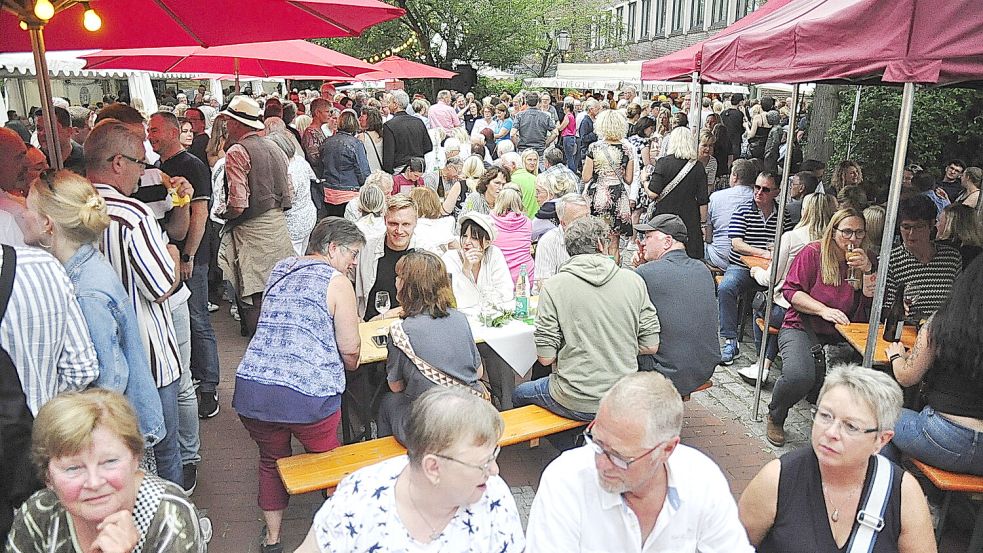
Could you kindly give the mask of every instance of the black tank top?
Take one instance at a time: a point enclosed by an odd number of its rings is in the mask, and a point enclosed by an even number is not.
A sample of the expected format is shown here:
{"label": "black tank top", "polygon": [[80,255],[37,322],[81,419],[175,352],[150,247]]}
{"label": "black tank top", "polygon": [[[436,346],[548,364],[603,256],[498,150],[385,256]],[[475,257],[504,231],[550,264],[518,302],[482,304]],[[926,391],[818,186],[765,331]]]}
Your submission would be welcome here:
{"label": "black tank top", "polygon": [[[780,457],[781,469],[778,492],[777,512],[774,524],[757,549],[758,553],[826,553],[845,552],[849,538],[843,548],[837,547],[830,526],[821,484],[818,460],[811,446],[805,446]],[[892,462],[893,480],[885,516],[885,527],[878,533],[872,553],[897,553],[901,522],[901,482],[904,472]],[[875,465],[872,458],[869,464],[859,505],[861,509],[866,501]],[[858,523],[854,522],[851,535],[857,531]]]}

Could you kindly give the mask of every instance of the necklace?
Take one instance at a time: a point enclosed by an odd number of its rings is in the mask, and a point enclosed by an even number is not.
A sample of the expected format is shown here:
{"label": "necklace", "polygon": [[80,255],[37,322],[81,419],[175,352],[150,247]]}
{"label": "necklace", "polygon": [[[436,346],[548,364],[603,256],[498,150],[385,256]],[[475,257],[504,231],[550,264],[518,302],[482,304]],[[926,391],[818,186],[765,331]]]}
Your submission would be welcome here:
{"label": "necklace", "polygon": [[[838,522],[839,518],[839,506],[833,505],[829,498],[826,485],[824,482],[822,486],[825,501],[831,506],[834,507],[832,512],[830,514],[830,518],[833,523]],[[856,492],[856,488],[854,488],[849,495],[846,500],[847,504],[853,498]]]}
{"label": "necklace", "polygon": [[407,493],[413,508],[430,529],[431,533],[429,537],[430,541],[434,541],[440,536],[441,532],[436,529],[430,522],[417,505],[414,499],[409,479],[407,479]]}

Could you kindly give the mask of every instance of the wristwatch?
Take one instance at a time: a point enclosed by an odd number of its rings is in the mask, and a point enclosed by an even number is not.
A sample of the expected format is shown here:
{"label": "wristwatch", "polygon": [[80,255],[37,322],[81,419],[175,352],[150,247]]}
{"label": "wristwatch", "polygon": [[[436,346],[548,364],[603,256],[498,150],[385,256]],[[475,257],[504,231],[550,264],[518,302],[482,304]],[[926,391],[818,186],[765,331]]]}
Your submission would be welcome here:
{"label": "wristwatch", "polygon": [[182,262],[189,263],[194,261],[194,256],[185,253],[181,253],[180,258]]}

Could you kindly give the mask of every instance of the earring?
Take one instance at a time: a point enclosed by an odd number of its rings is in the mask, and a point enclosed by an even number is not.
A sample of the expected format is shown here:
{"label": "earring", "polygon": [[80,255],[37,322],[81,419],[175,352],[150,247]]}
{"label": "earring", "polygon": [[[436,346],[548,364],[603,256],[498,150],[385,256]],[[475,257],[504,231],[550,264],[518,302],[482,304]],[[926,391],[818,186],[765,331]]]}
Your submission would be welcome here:
{"label": "earring", "polygon": [[39,240],[39,245],[43,248],[48,250],[52,249],[53,245],[53,234],[49,229],[48,234],[48,236],[51,237],[48,244],[45,244],[43,240]]}

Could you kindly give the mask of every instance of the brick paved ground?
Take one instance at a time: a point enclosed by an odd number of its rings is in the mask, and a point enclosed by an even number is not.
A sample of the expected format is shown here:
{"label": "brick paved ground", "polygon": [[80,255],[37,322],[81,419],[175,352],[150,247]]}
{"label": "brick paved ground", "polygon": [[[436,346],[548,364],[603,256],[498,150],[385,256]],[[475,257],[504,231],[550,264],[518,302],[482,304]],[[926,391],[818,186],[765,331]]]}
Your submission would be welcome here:
{"label": "brick paved ground", "polygon": [[[238,325],[229,317],[227,303],[212,316],[218,338],[222,377],[219,389],[221,410],[218,416],[201,423],[202,458],[198,487],[193,497],[194,502],[208,513],[213,522],[214,536],[209,548],[210,553],[245,553],[257,551],[262,515],[255,502],[257,450],[231,408],[235,369],[247,344],[246,339],[239,336]],[[808,405],[803,402],[792,410],[787,427],[789,444],[780,449],[773,448],[764,438],[764,424],[751,421],[753,389],[739,380],[734,371],[750,362],[753,346],[744,344],[740,359],[731,367],[719,367],[713,379],[715,387],[693,395],[693,400],[686,404],[682,437],[683,443],[700,449],[716,461],[728,477],[736,498],[763,464],[788,450],[808,443],[810,421]],[[525,523],[542,470],[558,453],[544,439],[540,447],[530,449],[527,445],[512,446],[503,450],[499,460],[502,477],[510,484]],[[323,501],[321,494],[313,493],[292,498],[285,516],[282,542],[288,552],[299,545],[309,528],[313,514]],[[949,532],[948,543],[944,551],[965,551],[966,533]],[[762,417],[771,392],[768,385],[762,397]]]}

